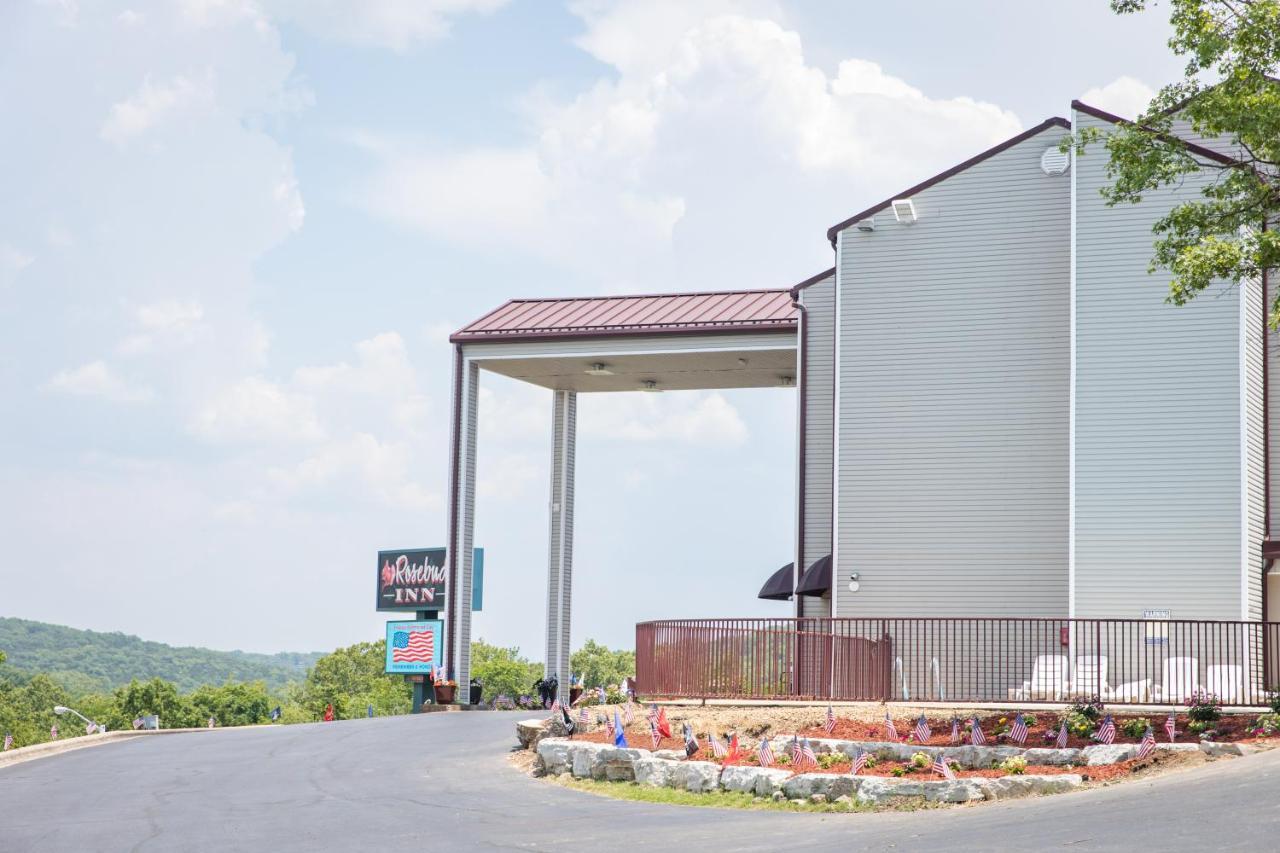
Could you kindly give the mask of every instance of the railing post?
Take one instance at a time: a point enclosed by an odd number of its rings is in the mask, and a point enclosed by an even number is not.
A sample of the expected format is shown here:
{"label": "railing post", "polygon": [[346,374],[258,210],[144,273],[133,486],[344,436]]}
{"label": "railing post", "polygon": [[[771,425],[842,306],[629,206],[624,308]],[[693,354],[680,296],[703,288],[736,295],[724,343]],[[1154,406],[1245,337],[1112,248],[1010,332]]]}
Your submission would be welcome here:
{"label": "railing post", "polygon": [[1095,662],[1094,666],[1095,682],[1095,689],[1094,693],[1100,702],[1102,697],[1101,684],[1101,644],[1100,640],[1101,622],[1095,622],[1095,647],[1094,652]]}
{"label": "railing post", "polygon": [[880,625],[881,644],[883,651],[884,672],[882,680],[883,686],[882,699],[886,704],[892,697],[892,664],[890,658],[892,651],[889,647],[888,636],[886,622],[882,619]]}

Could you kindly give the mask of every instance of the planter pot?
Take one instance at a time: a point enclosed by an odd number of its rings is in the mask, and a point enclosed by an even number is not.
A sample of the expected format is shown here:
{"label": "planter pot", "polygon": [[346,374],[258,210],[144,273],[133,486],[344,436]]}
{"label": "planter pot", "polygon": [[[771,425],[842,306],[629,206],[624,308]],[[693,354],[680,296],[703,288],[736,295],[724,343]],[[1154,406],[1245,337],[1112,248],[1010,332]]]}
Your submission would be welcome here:
{"label": "planter pot", "polygon": [[583,688],[579,687],[571,687],[569,692],[570,706],[576,703],[583,692]]}
{"label": "planter pot", "polygon": [[437,704],[450,704],[454,702],[456,690],[456,686],[451,686],[435,685],[434,690],[435,700]]}

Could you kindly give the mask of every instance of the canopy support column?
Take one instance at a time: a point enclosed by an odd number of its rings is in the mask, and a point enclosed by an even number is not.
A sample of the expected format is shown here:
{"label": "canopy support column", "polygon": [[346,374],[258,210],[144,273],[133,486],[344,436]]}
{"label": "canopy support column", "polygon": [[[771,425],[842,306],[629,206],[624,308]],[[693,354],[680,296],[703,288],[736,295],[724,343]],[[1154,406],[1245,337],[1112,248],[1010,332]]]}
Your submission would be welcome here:
{"label": "canopy support column", "polygon": [[479,368],[475,363],[464,357],[461,345],[455,347],[455,362],[452,423],[448,553],[449,579],[445,616],[448,634],[446,639],[447,655],[446,665],[458,682],[457,700],[461,705],[469,702],[472,583],[473,561]]}
{"label": "canopy support column", "polygon": [[550,509],[546,653],[545,674],[554,675],[561,681],[562,692],[567,693],[570,670],[570,627],[574,491],[574,466],[576,450],[576,392],[557,390],[553,392],[553,413]]}

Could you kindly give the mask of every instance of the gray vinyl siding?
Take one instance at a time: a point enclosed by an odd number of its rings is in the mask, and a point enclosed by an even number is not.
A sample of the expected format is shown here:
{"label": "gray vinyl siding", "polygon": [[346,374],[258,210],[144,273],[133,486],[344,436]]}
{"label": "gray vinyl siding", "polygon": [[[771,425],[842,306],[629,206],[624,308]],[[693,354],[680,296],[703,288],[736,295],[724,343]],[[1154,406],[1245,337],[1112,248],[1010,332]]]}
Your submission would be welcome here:
{"label": "gray vinyl siding", "polygon": [[[1152,223],[1186,193],[1197,191],[1198,179],[1188,180],[1181,189],[1148,193],[1141,204],[1107,207],[1098,192],[1107,182],[1105,148],[1095,145],[1075,163],[1075,282],[1075,615],[1082,617],[1141,617],[1143,609],[1169,609],[1174,619],[1237,619],[1241,617],[1242,542],[1245,538],[1242,477],[1242,417],[1241,394],[1241,306],[1236,288],[1219,288],[1180,308],[1166,303],[1169,275],[1147,272],[1153,244]],[[1079,112],[1076,125],[1110,131],[1110,125]]]}
{"label": "gray vinyl siding", "polygon": [[1045,175],[1038,166],[1043,153],[1066,133],[1055,126],[915,195],[918,223],[898,224],[890,211],[876,214],[874,233],[845,229],[838,239],[837,566],[840,578],[858,571],[862,588],[856,594],[837,587],[837,609],[840,616],[1063,616],[1067,614],[1069,333],[1069,177]]}
{"label": "gray vinyl siding", "polygon": [[[805,308],[806,346],[803,368],[806,413],[804,489],[804,540],[800,545],[800,566],[804,568],[831,552],[833,457],[834,305],[834,275],[803,289],[800,295]],[[802,595],[800,616],[830,616],[830,599]]]}

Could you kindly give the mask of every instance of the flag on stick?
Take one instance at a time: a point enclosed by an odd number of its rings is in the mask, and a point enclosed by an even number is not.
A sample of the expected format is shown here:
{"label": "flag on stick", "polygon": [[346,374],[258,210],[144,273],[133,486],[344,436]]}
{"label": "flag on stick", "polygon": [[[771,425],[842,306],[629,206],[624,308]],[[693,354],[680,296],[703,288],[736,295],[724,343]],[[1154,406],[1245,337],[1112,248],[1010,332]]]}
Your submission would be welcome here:
{"label": "flag on stick", "polygon": [[958,718],[953,718],[952,721],[950,740],[953,745],[961,743],[962,738],[960,730],[960,722]]}
{"label": "flag on stick", "polygon": [[1164,724],[1164,729],[1171,743],[1175,741],[1177,732],[1176,727],[1176,716],[1171,713],[1167,718]]}
{"label": "flag on stick", "polygon": [[656,720],[650,720],[650,728],[652,741],[654,750],[658,749],[661,739],[661,735]]}
{"label": "flag on stick", "polygon": [[698,752],[700,748],[692,727],[689,723],[683,723],[683,733],[685,744],[686,757],[690,758]]}
{"label": "flag on stick", "polygon": [[897,741],[899,738],[896,728],[888,712],[886,710],[885,719],[885,732],[887,740]]}
{"label": "flag on stick", "polygon": [[981,746],[986,744],[986,740],[976,717],[970,720],[970,740],[972,745]]}
{"label": "flag on stick", "polygon": [[581,726],[586,727],[589,723],[589,715],[586,706],[582,706],[579,711],[578,720]]}
{"label": "flag on stick", "polygon": [[731,735],[731,737],[726,758],[726,763],[731,763],[741,760],[742,757],[737,733],[736,732]]}
{"label": "flag on stick", "polygon": [[[605,723],[607,735],[611,738],[613,738],[615,734],[615,728],[614,719],[610,718],[606,715],[605,719]],[[615,719],[616,717],[616,711],[615,713]]]}
{"label": "flag on stick", "polygon": [[560,710],[562,721],[568,735],[572,737],[576,730],[576,726],[574,721],[570,714],[567,706],[562,706]]}
{"label": "flag on stick", "polygon": [[50,728],[51,739],[56,740],[58,737],[58,730],[56,724]]}
{"label": "flag on stick", "polygon": [[12,748],[13,744],[13,737],[11,733],[6,733],[4,740],[3,747],[3,751],[7,751]]}
{"label": "flag on stick", "polygon": [[946,780],[955,780],[956,776],[950,767],[943,758],[940,752],[934,756],[932,764],[932,771],[944,777]]}
{"label": "flag on stick", "polygon": [[774,757],[769,740],[767,738],[761,740],[758,747],[758,760],[761,767],[769,767],[773,765],[774,761]]}
{"label": "flag on stick", "polygon": [[623,708],[624,721],[629,725],[633,720],[633,712],[631,700],[629,698]]}
{"label": "flag on stick", "polygon": [[1024,745],[1028,734],[1028,730],[1024,716],[1020,712],[1015,719],[1009,734],[1011,739],[1020,745]]}
{"label": "flag on stick", "polygon": [[722,759],[727,755],[727,750],[724,743],[718,737],[716,733],[713,731],[708,734],[710,747],[714,757],[718,759]]}
{"label": "flag on stick", "polygon": [[931,736],[931,730],[924,715],[921,715],[913,731],[913,733],[917,741],[922,744],[927,742]]}
{"label": "flag on stick", "polygon": [[665,708],[660,710],[656,720],[656,726],[660,735],[664,737],[672,737],[670,725],[665,714]]}
{"label": "flag on stick", "polygon": [[817,761],[816,754],[806,736],[801,743],[801,754],[805,767],[810,768],[817,768]]}
{"label": "flag on stick", "polygon": [[823,727],[829,736],[834,729],[836,723],[836,719],[831,705],[827,707],[825,721]]}
{"label": "flag on stick", "polygon": [[1111,744],[1114,742],[1116,731],[1115,725],[1111,715],[1107,715],[1098,730],[1096,737],[1100,743]]}
{"label": "flag on stick", "polygon": [[617,719],[617,713],[615,710],[614,719],[614,727],[615,733],[614,742],[616,747],[626,748],[628,745],[621,722]]}
{"label": "flag on stick", "polygon": [[1145,759],[1149,757],[1153,754],[1155,748],[1156,742],[1152,727],[1149,724],[1140,743],[1138,754],[1138,759]]}
{"label": "flag on stick", "polygon": [[868,758],[867,751],[859,749],[852,762],[852,775],[858,775],[865,769]]}
{"label": "flag on stick", "polygon": [[1067,748],[1068,740],[1068,731],[1065,718],[1060,721],[1060,726],[1055,743],[1056,748],[1061,749]]}

